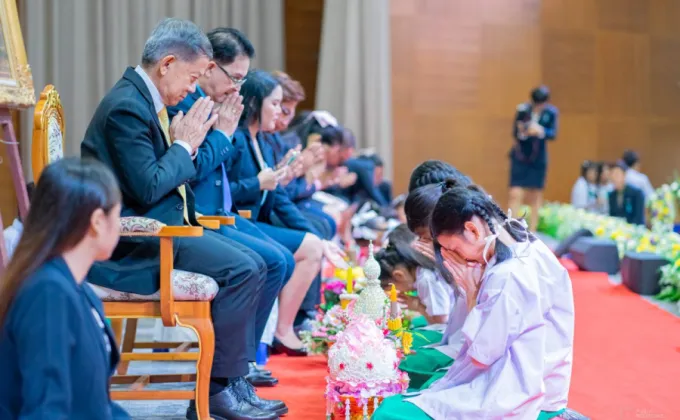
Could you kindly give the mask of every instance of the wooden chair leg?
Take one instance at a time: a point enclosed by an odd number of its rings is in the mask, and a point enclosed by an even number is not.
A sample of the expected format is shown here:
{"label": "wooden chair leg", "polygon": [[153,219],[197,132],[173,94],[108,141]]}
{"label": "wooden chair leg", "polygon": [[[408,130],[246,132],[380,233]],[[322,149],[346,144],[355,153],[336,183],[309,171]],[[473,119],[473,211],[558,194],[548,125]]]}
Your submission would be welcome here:
{"label": "wooden chair leg", "polygon": [[195,398],[198,416],[198,420],[207,420],[211,419],[209,411],[209,389],[215,342],[213,325],[211,319],[209,318],[186,318],[177,320],[177,325],[191,329],[197,334],[199,345],[199,357],[196,366],[196,381]]}
{"label": "wooden chair leg", "polygon": [[121,343],[123,328],[123,319],[117,319],[111,319],[110,322],[111,327],[114,333],[115,338],[117,347],[120,347]]}
{"label": "wooden chair leg", "polygon": [[[121,353],[128,353],[134,351],[134,346],[136,335],[137,329],[138,319],[129,318],[131,319],[127,319],[124,337],[122,344]],[[126,375],[129,367],[129,361],[121,361],[117,368],[117,373],[120,375]]]}

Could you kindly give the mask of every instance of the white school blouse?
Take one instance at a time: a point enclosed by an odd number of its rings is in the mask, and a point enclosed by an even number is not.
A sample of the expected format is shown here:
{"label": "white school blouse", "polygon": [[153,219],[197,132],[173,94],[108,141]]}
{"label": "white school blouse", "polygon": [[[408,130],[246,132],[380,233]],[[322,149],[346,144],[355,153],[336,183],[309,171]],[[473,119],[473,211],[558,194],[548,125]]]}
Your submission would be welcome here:
{"label": "white school blouse", "polygon": [[565,408],[571,373],[573,334],[573,299],[570,280],[565,270],[544,244],[537,240],[532,243],[519,243],[512,246],[515,257],[496,265],[494,258],[485,270],[476,306],[468,314],[460,331],[464,344],[447,375],[418,396],[406,400],[415,404],[435,420],[471,419],[536,419],[540,411],[555,411]]}
{"label": "white school blouse", "polygon": [[417,291],[419,300],[423,303],[429,316],[435,316],[448,315],[451,310],[451,304],[453,293],[453,288],[444,280],[439,278],[434,271],[421,267],[417,267],[416,274],[415,287]]}

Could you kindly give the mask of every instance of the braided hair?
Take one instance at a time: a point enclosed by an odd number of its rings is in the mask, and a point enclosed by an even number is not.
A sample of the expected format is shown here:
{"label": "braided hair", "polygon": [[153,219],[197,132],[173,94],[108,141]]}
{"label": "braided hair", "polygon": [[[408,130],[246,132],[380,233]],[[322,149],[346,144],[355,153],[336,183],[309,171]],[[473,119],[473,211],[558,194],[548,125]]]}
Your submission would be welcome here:
{"label": "braided hair", "polygon": [[389,286],[389,282],[393,277],[393,273],[397,266],[402,265],[411,270],[421,267],[431,270],[435,269],[434,263],[429,259],[411,247],[411,243],[417,238],[406,226],[402,224],[394,229],[387,237],[388,245],[376,254],[375,258],[380,265],[381,271],[380,275],[381,285],[384,289]]}
{"label": "braided hair", "polygon": [[[469,221],[475,216],[481,218],[488,226],[491,232],[496,234],[501,227],[506,230],[516,242],[534,241],[535,237],[522,225],[515,223],[505,223],[509,217],[488,194],[480,187],[474,184],[461,185],[456,179],[449,179],[441,187],[443,192],[432,213],[430,226],[434,244],[437,267],[444,278],[457,290],[456,285],[448,270],[444,268],[441,246],[437,240],[438,236],[445,233],[459,234],[463,232],[465,223]],[[504,261],[512,257],[511,249],[500,241],[496,240],[495,247],[495,255],[498,262]]]}
{"label": "braided hair", "polygon": [[448,179],[456,179],[462,184],[473,182],[469,178],[451,165],[445,162],[438,160],[427,160],[416,167],[412,172],[409,183],[408,192],[410,193],[417,188],[420,187],[431,184],[441,183]]}

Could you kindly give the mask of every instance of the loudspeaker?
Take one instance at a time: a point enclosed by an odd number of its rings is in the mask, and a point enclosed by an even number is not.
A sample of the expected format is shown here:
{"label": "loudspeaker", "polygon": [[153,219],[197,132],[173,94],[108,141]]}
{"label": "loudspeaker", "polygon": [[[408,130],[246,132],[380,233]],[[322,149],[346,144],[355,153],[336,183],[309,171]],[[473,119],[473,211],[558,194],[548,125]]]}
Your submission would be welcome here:
{"label": "loudspeaker", "polygon": [[581,238],[586,237],[592,237],[594,236],[592,232],[586,229],[579,229],[571,235],[566,238],[556,247],[554,251],[555,255],[559,258],[565,255],[575,242]]}
{"label": "loudspeaker", "polygon": [[618,251],[616,243],[612,240],[592,237],[582,237],[573,243],[569,249],[572,259],[581,270],[593,272],[604,272],[610,274],[615,274],[619,271],[620,263]]}
{"label": "loudspeaker", "polygon": [[621,264],[621,273],[622,283],[633,292],[642,295],[657,295],[660,291],[659,281],[661,273],[659,269],[663,266],[669,263],[666,259],[656,254],[646,252],[640,253],[634,252],[630,252],[625,254]]}

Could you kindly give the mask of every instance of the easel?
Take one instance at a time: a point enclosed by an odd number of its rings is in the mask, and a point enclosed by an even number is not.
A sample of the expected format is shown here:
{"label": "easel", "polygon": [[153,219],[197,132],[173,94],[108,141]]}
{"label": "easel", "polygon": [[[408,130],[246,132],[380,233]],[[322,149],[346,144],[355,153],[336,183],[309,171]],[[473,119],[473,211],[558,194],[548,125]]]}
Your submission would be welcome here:
{"label": "easel", "polygon": [[[15,134],[12,116],[9,108],[4,108],[0,110],[0,123],[3,129],[3,137],[1,141],[6,147],[9,164],[18,203],[20,219],[24,221],[28,213],[29,203],[18,144]],[[0,213],[0,277],[1,277],[8,262],[8,256],[5,247],[2,218]]]}

